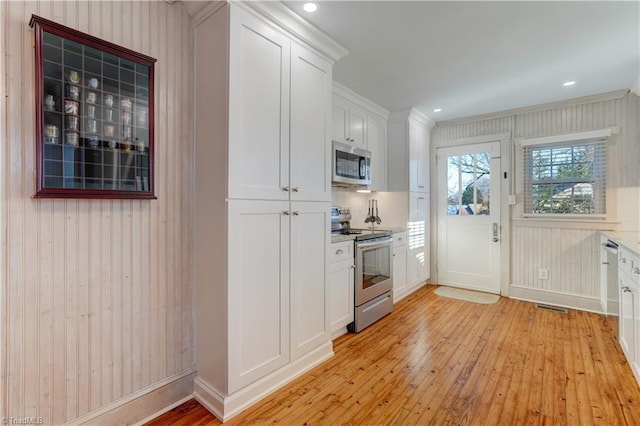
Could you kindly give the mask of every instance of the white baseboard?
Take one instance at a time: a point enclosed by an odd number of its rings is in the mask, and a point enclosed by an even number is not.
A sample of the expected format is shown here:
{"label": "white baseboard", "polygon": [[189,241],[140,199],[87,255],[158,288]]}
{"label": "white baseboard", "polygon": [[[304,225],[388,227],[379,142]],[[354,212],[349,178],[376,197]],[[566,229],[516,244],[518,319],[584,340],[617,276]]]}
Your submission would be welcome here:
{"label": "white baseboard", "polygon": [[157,416],[190,399],[193,392],[193,382],[195,375],[195,366],[184,371],[168,377],[152,385],[146,387],[97,410],[72,420],[65,425],[101,424],[105,425],[140,424]]}
{"label": "white baseboard", "polygon": [[607,315],[614,316],[618,316],[619,312],[619,301],[617,300],[613,300],[609,299],[607,305]]}
{"label": "white baseboard", "polygon": [[594,297],[542,290],[529,288],[511,284],[510,287],[510,298],[531,302],[547,304],[562,307],[604,314],[601,302],[599,297]]}
{"label": "white baseboard", "polygon": [[277,389],[330,358],[334,355],[332,342],[329,341],[298,359],[277,370],[265,377],[230,395],[224,395],[218,390],[211,386],[202,378],[198,376],[195,379],[193,395],[195,399],[208,409],[213,415],[223,422],[227,421],[231,418]]}

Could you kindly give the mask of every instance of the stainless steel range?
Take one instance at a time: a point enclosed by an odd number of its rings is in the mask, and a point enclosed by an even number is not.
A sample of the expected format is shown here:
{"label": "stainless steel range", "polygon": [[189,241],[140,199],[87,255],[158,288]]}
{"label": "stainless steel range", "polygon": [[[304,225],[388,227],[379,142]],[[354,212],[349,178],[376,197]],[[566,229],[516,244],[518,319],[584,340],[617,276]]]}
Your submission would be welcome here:
{"label": "stainless steel range", "polygon": [[348,330],[352,332],[359,332],[379,319],[393,311],[392,291],[393,287],[392,270],[392,231],[376,229],[354,229],[350,227],[351,214],[348,208],[332,207],[332,233],[337,234],[355,235],[355,293],[354,322],[348,325]]}

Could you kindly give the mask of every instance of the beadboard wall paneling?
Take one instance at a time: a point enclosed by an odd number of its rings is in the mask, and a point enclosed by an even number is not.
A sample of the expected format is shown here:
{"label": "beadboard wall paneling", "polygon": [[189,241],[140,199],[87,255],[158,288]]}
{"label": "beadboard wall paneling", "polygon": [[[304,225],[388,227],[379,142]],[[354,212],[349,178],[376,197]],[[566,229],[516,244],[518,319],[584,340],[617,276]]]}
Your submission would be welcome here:
{"label": "beadboard wall paneling", "polygon": [[[46,424],[61,424],[105,407],[194,366],[191,271],[192,128],[192,31],[187,13],[179,2],[171,5],[164,1],[126,1],[26,2],[0,2],[3,57],[0,68],[6,91],[0,149],[4,239],[0,288],[2,301],[0,412],[2,418],[42,417]],[[92,200],[32,199],[35,190],[34,91],[34,35],[27,23],[33,13],[157,58],[155,89],[156,200]]]}
{"label": "beadboard wall paneling", "polygon": [[[599,261],[594,263],[593,259],[599,259],[600,247],[600,239],[598,230],[580,229],[563,229],[523,226],[516,226],[513,233],[514,277],[518,277],[517,283],[522,287],[597,298],[600,297],[600,288]],[[539,280],[539,272],[541,268],[548,269],[549,280]]]}
{"label": "beadboard wall paneling", "polygon": [[[603,96],[596,100],[578,100],[574,103],[564,103],[560,106],[546,105],[537,108],[533,107],[507,116],[472,118],[437,124],[431,133],[434,145],[465,138],[510,132],[513,139],[539,137],[587,131],[618,125],[621,133],[612,137],[608,152],[607,197],[614,201],[609,207],[615,210],[613,220],[618,220],[618,224],[603,224],[601,228],[634,231],[640,231],[640,172],[637,167],[640,162],[640,97],[632,93],[621,96],[617,95]],[[567,223],[567,227],[530,226],[520,221],[512,224],[511,253],[511,285],[554,293],[565,293],[583,297],[599,297],[599,285],[597,267],[599,263],[597,231],[581,228],[579,223]],[[538,280],[539,268],[549,269],[549,280]],[[512,219],[520,219],[522,210],[520,206],[516,206]],[[522,179],[520,170],[512,170],[511,175],[517,180]]]}

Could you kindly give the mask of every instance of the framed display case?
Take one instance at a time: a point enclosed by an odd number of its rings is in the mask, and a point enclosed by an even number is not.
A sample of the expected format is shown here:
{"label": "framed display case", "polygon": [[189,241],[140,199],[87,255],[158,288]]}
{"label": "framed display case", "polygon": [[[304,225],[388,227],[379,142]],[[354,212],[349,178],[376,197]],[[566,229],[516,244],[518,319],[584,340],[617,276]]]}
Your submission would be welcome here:
{"label": "framed display case", "polygon": [[32,14],[30,25],[35,32],[37,189],[34,197],[113,198],[156,198],[154,194],[154,59]]}

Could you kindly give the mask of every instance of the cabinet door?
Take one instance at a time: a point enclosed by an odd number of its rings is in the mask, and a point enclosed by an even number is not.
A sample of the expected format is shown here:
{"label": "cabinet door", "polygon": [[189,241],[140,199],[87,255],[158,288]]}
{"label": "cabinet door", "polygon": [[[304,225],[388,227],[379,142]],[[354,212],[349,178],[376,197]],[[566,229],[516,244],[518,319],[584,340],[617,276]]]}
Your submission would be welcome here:
{"label": "cabinet door", "polygon": [[330,269],[330,306],[331,332],[333,333],[345,328],[349,323],[353,322],[354,316],[354,277],[354,259],[350,259],[332,263]]}
{"label": "cabinet door", "polygon": [[409,119],[409,191],[420,192],[429,192],[429,134],[428,129],[424,126]]}
{"label": "cabinet door", "polygon": [[[229,365],[228,392],[232,393],[273,371],[289,362],[289,214],[289,202],[230,200],[229,205],[228,252],[228,361]],[[221,277],[211,277],[211,285],[218,285],[225,277],[221,270]]]}
{"label": "cabinet door", "polygon": [[429,233],[429,195],[426,193],[421,193],[409,192],[409,215],[408,230],[409,254],[409,285],[413,287],[422,283],[429,277],[429,245],[428,241]]}
{"label": "cabinet door", "polygon": [[619,282],[620,286],[619,299],[620,303],[619,322],[619,334],[620,344],[628,360],[630,365],[635,358],[635,335],[634,324],[636,304],[635,295],[633,289],[634,287],[625,273],[619,273]]}
{"label": "cabinet door", "polygon": [[306,49],[294,43],[292,47],[291,78],[291,135],[290,154],[291,158],[290,173],[291,200],[320,201],[331,201],[331,184],[330,167],[331,153],[329,135],[330,130],[331,86],[331,65],[323,59]]}
{"label": "cabinet door", "polygon": [[334,95],[332,98],[332,126],[331,128],[332,140],[344,143],[349,143],[349,103],[344,99]]}
{"label": "cabinet door", "polygon": [[291,282],[291,354],[294,359],[326,342],[330,341],[328,308],[329,304],[328,293],[326,289],[328,264],[327,259],[330,234],[330,203],[315,203],[291,202],[291,255],[290,260]]}
{"label": "cabinet door", "polygon": [[387,191],[387,151],[386,128],[386,122],[382,119],[372,115],[368,115],[367,120],[367,149],[371,152],[372,160],[372,183],[370,189],[376,191]]}
{"label": "cabinet door", "polygon": [[394,247],[393,254],[393,288],[394,302],[402,298],[406,293],[408,289],[407,287],[408,279],[407,281],[408,263],[408,246],[406,245]]}
{"label": "cabinet door", "polygon": [[289,186],[289,94],[290,40],[265,23],[239,8],[231,8],[229,66],[229,155],[229,198],[236,198],[286,200],[289,195],[284,189]]}
{"label": "cabinet door", "polygon": [[366,133],[366,112],[361,108],[351,104],[349,107],[349,140],[351,144],[359,148],[367,149],[366,141],[365,137]]}

